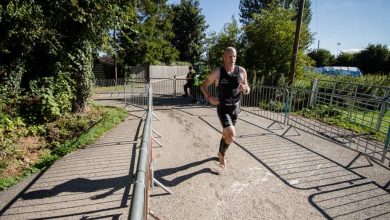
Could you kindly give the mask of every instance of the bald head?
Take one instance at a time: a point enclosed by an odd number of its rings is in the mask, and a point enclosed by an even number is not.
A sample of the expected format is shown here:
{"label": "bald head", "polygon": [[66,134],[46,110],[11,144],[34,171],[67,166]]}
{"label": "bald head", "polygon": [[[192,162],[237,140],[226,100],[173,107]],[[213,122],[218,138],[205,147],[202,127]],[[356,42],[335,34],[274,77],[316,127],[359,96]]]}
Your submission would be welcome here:
{"label": "bald head", "polygon": [[233,47],[227,47],[226,49],[225,47],[224,54],[229,53],[235,53],[236,55],[236,49]]}
{"label": "bald head", "polygon": [[236,53],[236,49],[232,47],[227,47],[224,51],[223,55],[223,59],[225,67],[228,66],[234,66],[234,65],[236,61],[237,54]]}

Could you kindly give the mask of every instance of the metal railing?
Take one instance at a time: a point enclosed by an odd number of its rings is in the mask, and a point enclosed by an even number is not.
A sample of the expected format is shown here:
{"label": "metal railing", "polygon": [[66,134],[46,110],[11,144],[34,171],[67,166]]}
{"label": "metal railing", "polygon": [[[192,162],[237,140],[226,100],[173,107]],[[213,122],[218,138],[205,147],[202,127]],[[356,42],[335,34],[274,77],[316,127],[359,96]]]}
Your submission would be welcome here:
{"label": "metal railing", "polygon": [[[249,95],[243,96],[242,105],[242,110],[250,112],[272,120],[282,125],[296,128],[322,136],[338,144],[362,153],[383,162],[389,149],[388,145],[390,121],[390,87],[368,86],[359,84],[351,84],[329,81],[319,81],[315,80],[311,89],[298,89],[261,86],[253,86]],[[154,95],[159,97],[176,98],[184,94],[183,86],[186,82],[184,78],[151,78],[149,82],[153,85]],[[144,108],[147,104],[147,92],[145,86],[145,81],[132,79],[123,82],[123,94],[126,102]],[[208,105],[198,86],[193,86],[193,95],[196,103]],[[344,129],[336,126],[333,120],[342,120],[345,124]],[[213,95],[217,96],[216,88],[212,85],[209,89]],[[371,95],[366,94],[361,91],[372,91]],[[102,85],[109,85],[109,81]]]}
{"label": "metal railing", "polygon": [[150,182],[151,181],[150,164],[152,159],[151,156],[152,126],[151,125],[153,111],[152,108],[153,104],[152,91],[152,86],[148,85],[148,96],[147,113],[143,130],[141,146],[137,165],[136,178],[134,184],[134,188],[132,200],[129,214],[128,219],[134,220],[147,219],[148,213],[148,202]]}
{"label": "metal railing", "polygon": [[[352,92],[338,88],[337,84],[330,90],[320,86],[320,82],[313,82],[313,86],[310,90],[304,89],[271,87],[267,86],[251,86],[251,94],[243,96],[242,103],[242,110],[273,120],[283,126],[289,126],[287,132],[291,128],[295,128],[324,137],[342,146],[346,147],[359,153],[358,157],[362,155],[381,162],[386,160],[390,162],[390,158],[385,156],[389,150],[390,134],[390,110],[389,87],[373,88],[379,91],[377,95],[371,96],[358,93],[359,88]],[[114,90],[114,92],[124,94],[125,102],[147,110],[140,152],[136,174],[133,196],[130,208],[129,220],[148,219],[148,206],[149,188],[155,183],[162,185],[155,181],[151,168],[152,158],[151,154],[152,128],[151,122],[153,113],[153,95],[170,98],[176,98],[184,94],[183,86],[187,82],[182,78],[152,78],[149,85],[144,80],[136,79],[123,80],[123,88]],[[208,104],[198,86],[194,86],[192,94],[198,104]],[[113,81],[101,82],[95,87],[112,87]],[[347,125],[342,128],[335,125],[333,120],[341,121]],[[211,86],[208,91],[215,96],[218,95],[215,86]],[[356,157],[350,164],[355,161]]]}
{"label": "metal railing", "polygon": [[[329,93],[321,92],[314,92],[310,90],[298,89],[290,90],[289,105],[289,109],[287,117],[288,125],[312,133],[323,136],[338,144],[364,154],[371,158],[383,162],[387,152],[384,139],[387,135],[389,124],[382,120],[379,123],[381,129],[377,129],[378,121],[378,115],[382,107],[390,106],[387,101],[368,98],[362,98],[352,97],[348,95],[338,95],[334,94],[329,97]],[[342,123],[342,127],[338,126]]]}
{"label": "metal railing", "polygon": [[[390,87],[378,86],[361,84],[341,82],[337,81],[321,80],[314,79],[312,87],[313,92],[319,92],[323,95],[317,95],[316,99],[319,104],[321,102],[333,104],[335,103],[344,108],[351,106],[347,106],[351,103],[356,102],[357,105],[351,107],[360,111],[364,111],[368,110],[368,113],[373,113],[372,109],[375,110],[375,115],[369,115],[365,118],[370,118],[377,117],[373,120],[377,123],[369,125],[376,130],[382,130],[382,132],[387,132],[387,128],[390,123],[390,118],[384,117],[386,112],[390,106],[386,105],[385,101],[390,101]],[[344,97],[349,97],[349,100],[345,100]],[[363,121],[364,119],[358,119]]]}
{"label": "metal railing", "polygon": [[278,123],[285,124],[287,116],[286,114],[286,110],[288,94],[288,90],[282,88],[266,86],[252,86],[250,95],[244,95],[242,101],[242,109],[257,115],[273,120]]}
{"label": "metal railing", "polygon": [[124,85],[123,92],[123,96],[125,103],[130,104],[139,108],[143,109],[147,109],[148,104],[149,100],[149,84],[147,84],[145,80],[135,78],[137,79],[130,79],[126,80]]}
{"label": "metal railing", "polygon": [[117,80],[113,79],[96,80],[94,84],[94,88],[93,90],[95,94],[104,94],[119,93],[123,92],[123,87],[125,83],[125,79],[123,78],[118,78]]}

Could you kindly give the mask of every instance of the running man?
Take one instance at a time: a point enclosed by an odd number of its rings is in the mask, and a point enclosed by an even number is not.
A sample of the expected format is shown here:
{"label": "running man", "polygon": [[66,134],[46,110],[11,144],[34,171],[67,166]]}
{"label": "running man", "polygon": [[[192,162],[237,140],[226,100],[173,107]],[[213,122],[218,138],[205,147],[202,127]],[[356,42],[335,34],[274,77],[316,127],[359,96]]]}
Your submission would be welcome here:
{"label": "running man", "polygon": [[[217,105],[217,110],[218,116],[223,128],[218,155],[219,161],[222,168],[226,169],[226,165],[225,154],[230,144],[234,141],[235,135],[235,126],[238,114],[240,112],[241,92],[246,95],[249,94],[250,90],[247,79],[247,71],[242,67],[235,65],[237,54],[236,49],[232,47],[227,47],[223,53],[223,58],[224,66],[215,69],[201,85],[201,90],[209,102],[213,105]],[[218,92],[218,97],[212,96],[208,91],[208,87],[214,83]]]}

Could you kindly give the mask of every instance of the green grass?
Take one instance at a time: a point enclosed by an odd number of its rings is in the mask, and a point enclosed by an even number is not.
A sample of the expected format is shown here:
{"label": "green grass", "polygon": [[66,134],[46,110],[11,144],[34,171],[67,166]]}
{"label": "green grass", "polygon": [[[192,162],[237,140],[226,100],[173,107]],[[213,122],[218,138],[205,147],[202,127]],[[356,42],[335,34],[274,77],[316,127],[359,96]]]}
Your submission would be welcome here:
{"label": "green grass", "polygon": [[74,151],[81,147],[85,146],[92,143],[103,134],[111,129],[121,122],[124,121],[127,116],[127,112],[124,108],[102,107],[97,107],[98,111],[102,111],[103,112],[102,116],[98,122],[97,122],[91,127],[87,129],[78,136],[66,141],[54,149],[45,149],[43,156],[38,160],[31,166],[26,168],[21,172],[14,176],[0,178],[0,190],[5,189],[17,183],[22,179],[32,174],[40,171],[48,167],[52,164],[58,159],[64,156],[69,153]]}
{"label": "green grass", "polygon": [[[124,90],[124,86],[122,85],[117,85],[119,86],[115,86],[99,87],[94,87],[93,90],[94,93],[109,92],[113,93],[118,92],[123,92]],[[128,86],[127,87],[128,89]]]}
{"label": "green grass", "polygon": [[144,87],[144,83],[134,82],[131,83],[131,82],[126,85],[126,87],[122,85],[112,86],[94,86],[93,88],[93,92],[96,93],[100,93],[104,92],[109,93],[123,92],[125,91],[125,87],[128,91],[128,89],[136,88],[141,86],[142,88]]}
{"label": "green grass", "polygon": [[[379,117],[379,112],[364,112],[356,111],[352,114],[349,113],[343,110],[343,114],[346,119],[351,118],[348,120],[352,120],[359,124],[376,129],[377,124]],[[387,133],[389,125],[390,119],[390,111],[387,111],[381,120],[380,132],[385,133]]]}
{"label": "green grass", "polygon": [[376,131],[376,127],[379,115],[379,112],[371,111],[360,111],[356,110],[352,112],[352,113],[344,109],[334,106],[322,105],[318,105],[311,108],[307,108],[300,111],[293,113],[296,114],[301,115],[307,118],[312,118],[326,123],[332,125],[359,133],[366,133],[372,135],[372,137],[381,141],[384,141],[387,135],[390,119],[390,111],[387,111],[382,120],[381,125],[379,131]]}

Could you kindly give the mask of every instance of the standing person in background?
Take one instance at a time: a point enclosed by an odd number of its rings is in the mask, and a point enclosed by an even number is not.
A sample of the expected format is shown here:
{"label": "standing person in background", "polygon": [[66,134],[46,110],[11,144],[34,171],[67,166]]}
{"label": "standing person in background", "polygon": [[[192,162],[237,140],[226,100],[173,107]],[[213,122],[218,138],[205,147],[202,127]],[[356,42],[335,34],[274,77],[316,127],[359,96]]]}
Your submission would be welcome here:
{"label": "standing person in background", "polygon": [[194,71],[192,66],[189,66],[189,72],[187,74],[186,79],[187,81],[185,85],[184,86],[184,93],[186,93],[182,96],[187,97],[188,95],[188,90],[187,92],[188,88],[190,91],[190,95],[194,96],[193,95],[193,93],[192,89],[193,91],[194,78],[196,74],[196,72]]}
{"label": "standing person in background", "polygon": [[[201,85],[201,90],[209,102],[213,105],[217,105],[217,110],[218,116],[223,128],[218,155],[219,161],[222,168],[226,169],[226,162],[225,158],[226,152],[230,144],[234,141],[235,135],[235,126],[238,115],[240,111],[240,104],[242,96],[241,93],[245,94],[249,94],[250,90],[247,79],[247,71],[242,67],[235,65],[237,54],[236,49],[232,47],[227,47],[223,53],[223,58],[224,66],[215,69]],[[214,83],[218,92],[218,97],[214,97],[208,92],[208,87]]]}

